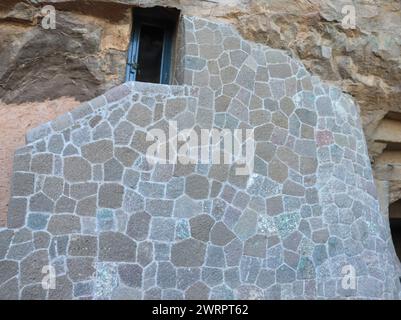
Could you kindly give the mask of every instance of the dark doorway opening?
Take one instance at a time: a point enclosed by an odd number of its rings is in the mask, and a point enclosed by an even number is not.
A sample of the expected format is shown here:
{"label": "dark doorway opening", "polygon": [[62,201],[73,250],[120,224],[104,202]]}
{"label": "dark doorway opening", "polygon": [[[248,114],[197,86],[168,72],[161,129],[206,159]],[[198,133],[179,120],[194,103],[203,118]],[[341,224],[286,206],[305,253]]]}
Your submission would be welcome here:
{"label": "dark doorway opening", "polygon": [[154,83],[169,84],[171,71],[173,64],[173,56],[174,42],[178,19],[180,14],[179,10],[159,7],[153,8],[140,8],[134,9],[133,16],[133,27],[131,40],[129,48],[126,72],[126,81],[137,81]]}
{"label": "dark doorway opening", "polygon": [[395,248],[397,254],[399,259],[401,260],[401,199],[389,205],[389,211],[390,225],[392,237]]}

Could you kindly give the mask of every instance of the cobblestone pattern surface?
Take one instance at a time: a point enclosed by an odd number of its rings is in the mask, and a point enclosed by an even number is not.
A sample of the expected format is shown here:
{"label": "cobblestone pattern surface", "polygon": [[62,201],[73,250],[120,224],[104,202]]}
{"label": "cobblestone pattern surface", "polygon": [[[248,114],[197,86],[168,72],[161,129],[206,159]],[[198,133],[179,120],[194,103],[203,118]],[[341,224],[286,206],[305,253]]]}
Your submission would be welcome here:
{"label": "cobblestone pattern surface", "polygon": [[[127,83],[28,133],[27,146],[16,151],[8,227],[0,231],[0,299],[293,299],[316,298],[399,298],[400,290],[399,271],[393,249],[387,221],[380,214],[369,160],[356,106],[350,97],[310,76],[303,66],[283,52],[244,41],[231,26],[212,23],[202,19],[184,17],[182,23],[181,67],[176,76],[182,86]],[[143,156],[149,144],[145,139],[147,130],[154,128],[167,128],[167,120],[176,120],[179,128],[253,128],[256,142],[255,172],[247,176],[236,176],[231,165],[150,165]],[[44,265],[54,266],[56,274],[56,289],[44,290],[41,285]],[[356,289],[347,289],[342,286],[344,266],[355,267]]]}

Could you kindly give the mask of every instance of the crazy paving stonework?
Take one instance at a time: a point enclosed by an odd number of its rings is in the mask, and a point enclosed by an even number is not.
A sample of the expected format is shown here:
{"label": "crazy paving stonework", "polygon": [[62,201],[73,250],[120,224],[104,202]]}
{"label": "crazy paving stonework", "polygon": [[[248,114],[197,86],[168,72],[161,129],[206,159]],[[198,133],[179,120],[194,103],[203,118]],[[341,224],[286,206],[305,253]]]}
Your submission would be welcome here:
{"label": "crazy paving stonework", "polygon": [[[16,152],[7,229],[0,230],[0,299],[7,299],[126,299],[287,299],[320,298],[400,298],[400,269],[394,253],[387,221],[380,213],[365,143],[357,108],[350,97],[310,76],[302,65],[280,51],[244,41],[232,27],[208,22],[202,19],[184,17],[180,23],[179,60],[175,80],[177,86],[127,83],[30,132],[27,137],[28,145]],[[252,128],[257,142],[254,172],[247,176],[235,176],[235,165],[150,165],[144,157],[147,149],[146,132],[152,128],[168,129],[168,120],[176,120],[179,128]],[[42,267],[52,265],[56,271],[56,289],[44,290],[41,284],[43,278]],[[346,289],[341,286],[343,266],[355,267],[356,289]]]}

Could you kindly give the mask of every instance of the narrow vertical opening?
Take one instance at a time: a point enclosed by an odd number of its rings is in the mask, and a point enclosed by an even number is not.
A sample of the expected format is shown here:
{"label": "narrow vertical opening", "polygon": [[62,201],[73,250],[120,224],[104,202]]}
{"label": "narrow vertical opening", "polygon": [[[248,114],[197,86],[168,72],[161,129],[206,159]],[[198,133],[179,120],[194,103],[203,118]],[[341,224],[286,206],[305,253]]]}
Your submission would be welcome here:
{"label": "narrow vertical opening", "polygon": [[152,8],[135,8],[133,12],[133,27],[127,62],[126,75],[126,81],[137,81],[155,83],[169,84],[171,80],[172,67],[174,64],[174,56],[173,54],[175,37],[180,11],[175,9],[158,7]]}
{"label": "narrow vertical opening", "polygon": [[398,257],[401,261],[401,199],[389,205],[389,211],[390,225],[391,233],[394,245]]}
{"label": "narrow vertical opening", "polygon": [[140,36],[138,52],[138,72],[136,80],[138,81],[145,82],[157,83],[160,81],[161,73],[163,50],[164,30],[160,27],[147,25],[143,25]]}

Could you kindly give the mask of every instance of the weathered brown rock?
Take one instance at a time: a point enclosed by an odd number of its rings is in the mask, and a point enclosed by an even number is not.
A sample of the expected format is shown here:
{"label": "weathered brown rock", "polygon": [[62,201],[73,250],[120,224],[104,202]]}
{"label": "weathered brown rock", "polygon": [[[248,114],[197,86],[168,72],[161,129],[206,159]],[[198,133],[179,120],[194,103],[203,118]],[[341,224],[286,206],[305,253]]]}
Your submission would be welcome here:
{"label": "weathered brown rock", "polygon": [[42,6],[7,0],[0,8],[0,99],[6,103],[17,103],[39,101],[58,98],[63,96],[74,97],[80,102],[96,96],[108,89],[123,81],[130,26],[129,12],[126,8],[113,4],[105,4],[98,6],[90,6],[82,4],[65,4],[58,1],[61,5],[56,5],[56,30],[44,30],[41,25],[40,9]]}

